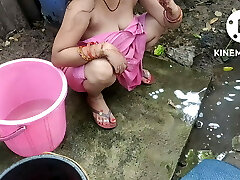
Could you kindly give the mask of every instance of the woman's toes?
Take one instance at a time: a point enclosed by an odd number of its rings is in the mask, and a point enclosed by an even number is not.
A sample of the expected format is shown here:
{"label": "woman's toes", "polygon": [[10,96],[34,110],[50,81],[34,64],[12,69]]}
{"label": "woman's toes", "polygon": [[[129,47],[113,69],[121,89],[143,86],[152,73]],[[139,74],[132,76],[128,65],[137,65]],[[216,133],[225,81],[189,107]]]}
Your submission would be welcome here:
{"label": "woman's toes", "polygon": [[104,126],[109,125],[109,120],[106,118],[104,118],[103,121]]}
{"label": "woman's toes", "polygon": [[98,124],[102,124],[102,120],[100,116],[95,117],[97,118],[97,120]]}
{"label": "woman's toes", "polygon": [[112,123],[116,123],[116,117],[115,119],[114,117],[110,119],[111,124]]}
{"label": "woman's toes", "polygon": [[116,123],[116,119],[112,113],[111,112],[110,119],[110,123]]}

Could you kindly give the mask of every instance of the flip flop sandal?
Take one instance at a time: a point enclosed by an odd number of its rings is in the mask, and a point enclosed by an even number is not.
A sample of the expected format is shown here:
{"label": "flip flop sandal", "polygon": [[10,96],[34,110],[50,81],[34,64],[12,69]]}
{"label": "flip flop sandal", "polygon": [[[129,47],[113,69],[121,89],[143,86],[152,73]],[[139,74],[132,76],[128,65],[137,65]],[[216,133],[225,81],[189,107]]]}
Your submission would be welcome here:
{"label": "flip flop sandal", "polygon": [[[112,129],[116,127],[117,125],[116,120],[115,118],[111,118],[112,113],[109,109],[109,112],[106,114],[101,111],[98,111],[94,109],[92,109],[92,112],[96,114],[97,117],[94,117],[95,122],[101,127],[105,129]],[[101,119],[105,119],[101,122],[100,121]],[[107,121],[106,119],[107,117]]]}
{"label": "flip flop sandal", "polygon": [[155,83],[155,77],[154,79],[153,75],[151,75],[149,71],[144,69],[143,69],[142,73],[143,71],[142,83],[147,84],[145,85],[150,85],[154,83]]}

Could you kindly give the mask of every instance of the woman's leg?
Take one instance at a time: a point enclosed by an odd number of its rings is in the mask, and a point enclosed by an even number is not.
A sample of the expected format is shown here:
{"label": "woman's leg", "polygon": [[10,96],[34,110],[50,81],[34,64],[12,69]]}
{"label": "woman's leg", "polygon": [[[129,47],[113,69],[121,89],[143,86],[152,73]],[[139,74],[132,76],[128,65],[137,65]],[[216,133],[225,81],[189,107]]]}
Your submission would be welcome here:
{"label": "woman's leg", "polygon": [[[157,43],[160,38],[162,34],[164,34],[166,30],[165,27],[161,26],[149,13],[146,14],[145,25],[145,32],[147,37],[146,48],[147,49],[151,48],[152,47]],[[154,78],[148,70],[144,69],[143,68],[143,73],[142,82],[145,84],[151,84],[155,82],[155,80]]]}
{"label": "woman's leg", "polygon": [[[110,86],[116,81],[116,77],[113,72],[113,69],[111,65],[107,60],[103,59],[99,59],[89,62],[85,67],[85,75],[86,79],[83,84],[86,91],[87,91],[88,95],[88,102],[91,108],[97,111],[102,112],[107,115],[110,111],[102,95],[102,90]],[[109,118],[99,115],[101,114],[93,113],[94,117],[99,125],[103,125],[105,127],[109,128],[113,128],[116,126],[116,122],[115,118],[111,113],[110,118]]]}
{"label": "woman's leg", "polygon": [[162,34],[166,33],[166,27],[162,26],[157,22],[155,18],[154,18],[148,13],[147,13],[145,21],[145,31],[147,36],[146,49],[148,49],[152,47],[157,43],[160,38]]}

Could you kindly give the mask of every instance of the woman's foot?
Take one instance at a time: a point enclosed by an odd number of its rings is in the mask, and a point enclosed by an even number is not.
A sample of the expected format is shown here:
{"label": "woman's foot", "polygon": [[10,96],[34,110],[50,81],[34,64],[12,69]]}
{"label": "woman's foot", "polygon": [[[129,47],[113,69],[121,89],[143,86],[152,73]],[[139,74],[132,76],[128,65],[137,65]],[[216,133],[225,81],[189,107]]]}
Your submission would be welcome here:
{"label": "woman's foot", "polygon": [[142,76],[142,82],[145,84],[150,85],[154,83],[155,83],[155,79],[154,78],[148,70],[144,69],[142,71],[143,75]]}
{"label": "woman's foot", "polygon": [[112,129],[116,127],[117,126],[116,119],[113,115],[109,108],[108,107],[101,93],[99,96],[95,97],[88,96],[87,100],[90,107],[91,107],[93,114],[94,119],[97,124],[101,127],[105,129]]}

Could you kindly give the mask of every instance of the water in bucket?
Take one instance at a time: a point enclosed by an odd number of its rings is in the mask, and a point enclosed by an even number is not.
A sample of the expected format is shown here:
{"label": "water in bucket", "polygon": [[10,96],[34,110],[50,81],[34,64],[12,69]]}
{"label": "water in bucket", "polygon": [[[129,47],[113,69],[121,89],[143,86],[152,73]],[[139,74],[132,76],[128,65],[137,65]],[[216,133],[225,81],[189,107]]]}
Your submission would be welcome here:
{"label": "water in bucket", "polygon": [[54,102],[52,100],[46,99],[39,99],[37,100],[29,101],[17,107],[9,113],[5,119],[8,120],[19,120],[27,118],[29,118],[38,114],[48,109]]}

